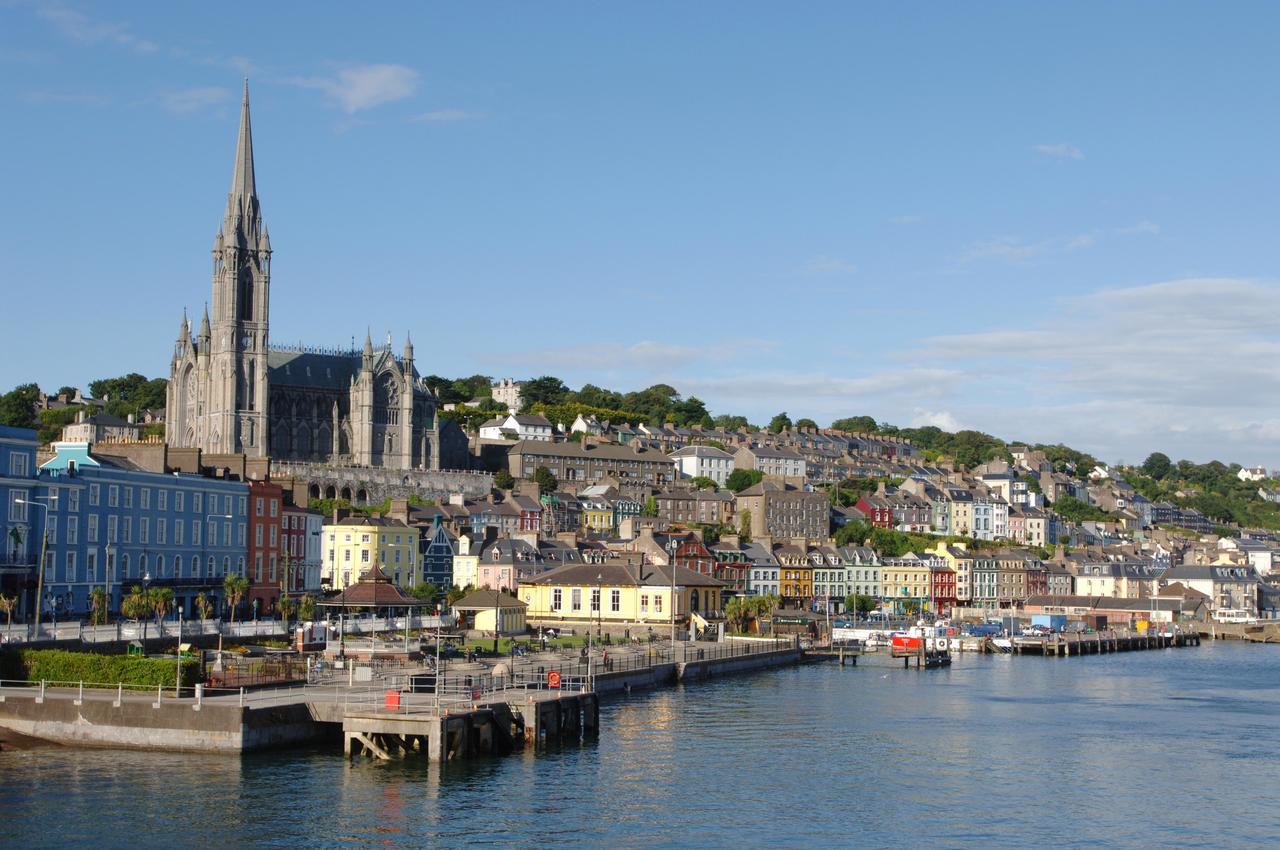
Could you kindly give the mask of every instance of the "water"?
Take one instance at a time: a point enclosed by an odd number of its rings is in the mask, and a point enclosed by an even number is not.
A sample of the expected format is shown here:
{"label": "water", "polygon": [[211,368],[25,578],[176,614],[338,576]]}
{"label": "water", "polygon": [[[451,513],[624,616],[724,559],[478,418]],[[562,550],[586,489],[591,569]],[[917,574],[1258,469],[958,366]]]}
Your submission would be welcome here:
{"label": "water", "polygon": [[964,656],[947,672],[810,665],[605,701],[599,743],[440,768],[417,762],[345,762],[338,746],[234,758],[49,748],[0,753],[0,844],[27,848],[95,845],[101,848],[206,845],[221,847],[799,847],[1273,847],[1280,835],[1280,810],[1274,804],[1280,749],[1280,656],[1275,648],[1226,643],[1186,649],[1061,659]]}

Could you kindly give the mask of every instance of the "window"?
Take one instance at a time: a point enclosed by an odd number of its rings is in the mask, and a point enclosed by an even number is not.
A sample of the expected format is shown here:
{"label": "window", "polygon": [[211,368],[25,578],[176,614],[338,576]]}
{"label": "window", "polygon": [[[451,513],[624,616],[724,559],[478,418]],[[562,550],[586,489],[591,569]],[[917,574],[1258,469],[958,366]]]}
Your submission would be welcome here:
{"label": "window", "polygon": [[640,596],[640,611],[643,613],[647,613],[649,608],[649,597],[646,593]]}
{"label": "window", "polygon": [[202,512],[203,493],[197,492],[193,494],[193,503],[192,510],[197,513]]}
{"label": "window", "polygon": [[86,581],[93,583],[97,583],[97,550],[91,549],[86,552],[86,560],[85,564],[86,568]]}
{"label": "window", "polygon": [[121,560],[123,576],[127,578],[134,578],[133,574],[131,561],[129,553],[125,553]]}
{"label": "window", "polygon": [[237,525],[237,546],[243,547],[245,543],[246,529],[246,524],[242,523]]}
{"label": "window", "polygon": [[223,527],[223,540],[222,545],[229,548],[231,544],[231,522],[226,522]]}
{"label": "window", "polygon": [[263,516],[264,506],[264,499],[261,497],[257,497],[255,500],[255,516],[259,517]]}
{"label": "window", "polygon": [[620,612],[621,606],[621,593],[619,589],[613,589],[610,593],[610,611],[616,613]]}
{"label": "window", "polygon": [[150,542],[150,523],[148,517],[141,517],[139,524],[139,543],[146,544]]}
{"label": "window", "polygon": [[552,609],[557,611],[562,610],[563,604],[563,596],[562,589],[558,588],[554,588],[552,592]]}
{"label": "window", "polygon": [[78,513],[80,508],[80,490],[77,488],[69,488],[68,497],[69,495],[69,511],[73,513]]}
{"label": "window", "polygon": [[347,549],[344,552],[344,562],[350,562],[351,558],[351,550]]}
{"label": "window", "polygon": [[[239,509],[239,516],[247,516],[247,496],[241,496],[238,501]],[[230,507],[230,502],[231,496],[227,495],[227,506]]]}
{"label": "window", "polygon": [[46,528],[47,542],[56,544],[58,541],[58,519],[56,515],[51,514],[47,517]]}
{"label": "window", "polygon": [[654,612],[660,614],[662,613],[663,609],[663,597],[656,595],[654,597]]}
{"label": "window", "polygon": [[255,526],[255,546],[260,547],[263,545],[263,526],[259,524]]}
{"label": "window", "polygon": [[274,518],[278,516],[279,510],[279,502],[275,499],[271,499],[269,503],[269,515]]}
{"label": "window", "polygon": [[78,532],[79,518],[76,516],[69,516],[67,519],[67,526],[66,543],[72,545],[78,544]]}
{"label": "window", "polygon": [[174,498],[174,510],[177,512],[183,512],[185,509],[185,491],[175,491]]}
{"label": "window", "polygon": [[361,550],[361,563],[369,563],[371,554],[370,550]]}
{"label": "window", "polygon": [[8,517],[10,522],[27,522],[27,506],[25,502],[29,497],[27,490],[11,490],[9,497],[9,506]]}
{"label": "window", "polygon": [[270,527],[270,546],[274,549],[278,544],[278,528],[274,525]]}
{"label": "window", "polygon": [[108,491],[108,507],[119,507],[119,486],[114,484],[109,486]]}
{"label": "window", "polygon": [[185,524],[182,519],[176,519],[174,525],[174,544],[179,546],[183,545],[183,541]]}
{"label": "window", "polygon": [[571,591],[571,610],[575,612],[580,611],[582,606],[581,589],[579,588],[573,588]]}
{"label": "window", "polygon": [[263,558],[262,553],[256,553],[254,560],[254,578],[256,583],[261,583],[263,579]]}
{"label": "window", "polygon": [[274,583],[277,581],[277,557],[273,552],[270,557],[270,573],[269,577],[271,582]]}
{"label": "window", "polygon": [[25,453],[15,452],[10,455],[9,474],[13,477],[26,477],[28,473],[28,457]]}
{"label": "window", "polygon": [[163,518],[157,519],[156,534],[156,540],[157,544],[167,544],[167,520]]}
{"label": "window", "polygon": [[68,551],[66,554],[66,582],[74,582],[78,581],[77,570],[77,560],[75,551]]}
{"label": "window", "polygon": [[100,485],[95,483],[89,485],[89,502],[90,506],[98,506],[100,503]]}
{"label": "window", "polygon": [[166,511],[168,508],[168,491],[164,490],[159,490],[157,493],[157,509],[160,511]]}
{"label": "window", "polygon": [[124,500],[124,507],[132,507],[133,503],[133,488],[127,486],[123,488]]}

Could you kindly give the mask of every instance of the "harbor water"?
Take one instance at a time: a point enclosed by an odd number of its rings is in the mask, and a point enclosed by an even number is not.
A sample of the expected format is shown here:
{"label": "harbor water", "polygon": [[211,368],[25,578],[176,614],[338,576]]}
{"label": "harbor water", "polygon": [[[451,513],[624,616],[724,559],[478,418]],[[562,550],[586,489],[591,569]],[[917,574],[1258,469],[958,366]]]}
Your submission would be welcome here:
{"label": "harbor water", "polygon": [[604,701],[599,742],[443,767],[418,762],[345,761],[337,744],[237,758],[44,747],[0,752],[0,847],[46,847],[462,847],[1211,847],[1273,847],[1280,833],[1280,811],[1274,804],[1280,752],[1280,653],[1276,647],[1207,642],[1203,647],[1059,659],[964,654],[950,669],[925,671],[820,664],[765,672]]}

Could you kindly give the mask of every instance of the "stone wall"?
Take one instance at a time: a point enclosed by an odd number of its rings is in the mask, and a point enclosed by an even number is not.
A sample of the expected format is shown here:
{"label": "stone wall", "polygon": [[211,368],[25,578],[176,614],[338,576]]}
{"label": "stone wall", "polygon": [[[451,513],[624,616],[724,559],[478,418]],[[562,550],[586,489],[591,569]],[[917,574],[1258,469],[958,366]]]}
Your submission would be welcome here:
{"label": "stone wall", "polygon": [[412,495],[444,501],[452,493],[461,493],[470,498],[484,498],[493,486],[493,477],[489,473],[454,470],[409,470],[271,461],[271,465],[271,479],[292,490],[296,504],[306,505],[309,498],[345,498],[358,503],[376,503],[388,498],[405,499]]}

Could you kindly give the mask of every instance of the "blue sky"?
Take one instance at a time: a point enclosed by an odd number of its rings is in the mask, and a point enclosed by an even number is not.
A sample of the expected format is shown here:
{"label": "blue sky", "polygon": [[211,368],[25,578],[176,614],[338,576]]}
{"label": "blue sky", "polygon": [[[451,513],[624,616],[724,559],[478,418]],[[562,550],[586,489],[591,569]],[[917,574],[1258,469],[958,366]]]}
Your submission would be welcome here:
{"label": "blue sky", "polygon": [[894,423],[978,428],[1011,439],[1069,443],[1113,460],[1140,461],[1148,451],[1280,466],[1280,291],[1277,284],[1278,11],[1267,3],[879,4],[385,4],[357,17],[339,4],[94,5],[0,3],[0,89],[6,122],[0,241],[7,263],[0,389],[34,378],[49,389],[131,371],[165,376],[183,306],[197,313],[209,296],[209,253],[230,180],[241,77],[250,76],[259,191],[273,246],[272,339],[330,345],[412,331],[421,372],[527,377],[548,373],[629,391],[665,380],[713,408],[763,421],[780,410],[820,421],[861,413]]}

